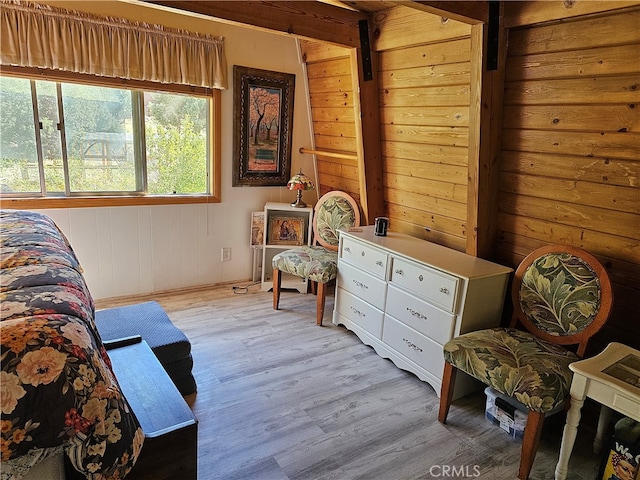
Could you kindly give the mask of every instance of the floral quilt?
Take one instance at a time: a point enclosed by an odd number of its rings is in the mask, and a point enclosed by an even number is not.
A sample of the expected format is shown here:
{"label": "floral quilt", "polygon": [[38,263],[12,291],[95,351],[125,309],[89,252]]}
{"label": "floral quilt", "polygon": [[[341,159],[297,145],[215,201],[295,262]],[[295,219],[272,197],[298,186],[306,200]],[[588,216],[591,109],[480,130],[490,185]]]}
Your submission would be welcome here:
{"label": "floral quilt", "polygon": [[114,480],[124,478],[136,461],[142,447],[144,436],[139,424],[121,391],[111,368],[110,360],[94,323],[94,303],[85,283],[78,260],[64,235],[50,218],[40,213],[20,211],[1,211],[0,216],[0,328],[1,346],[0,355],[2,370],[0,374],[2,479],[19,479],[31,466],[51,452],[65,451],[75,469],[91,480]]}

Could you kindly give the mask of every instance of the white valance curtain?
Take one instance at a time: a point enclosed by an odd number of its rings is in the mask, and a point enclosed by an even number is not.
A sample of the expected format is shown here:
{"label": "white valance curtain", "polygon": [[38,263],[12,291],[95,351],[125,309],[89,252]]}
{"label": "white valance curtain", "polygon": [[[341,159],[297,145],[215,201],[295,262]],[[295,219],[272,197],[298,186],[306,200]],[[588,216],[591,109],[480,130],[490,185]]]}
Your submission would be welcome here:
{"label": "white valance curtain", "polygon": [[102,17],[32,3],[0,0],[0,64],[54,69],[112,77],[222,89],[227,88],[227,71],[222,38],[172,29],[161,26]]}

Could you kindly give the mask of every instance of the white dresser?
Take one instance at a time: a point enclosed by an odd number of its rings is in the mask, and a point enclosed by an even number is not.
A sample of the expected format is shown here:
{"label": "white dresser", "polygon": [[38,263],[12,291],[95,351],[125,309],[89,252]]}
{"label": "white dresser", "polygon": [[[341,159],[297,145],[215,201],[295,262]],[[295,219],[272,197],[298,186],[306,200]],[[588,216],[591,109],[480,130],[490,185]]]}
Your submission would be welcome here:
{"label": "white dresser", "polygon": [[[499,326],[509,277],[512,269],[436,244],[407,235],[390,232],[384,237],[374,236],[374,227],[370,226],[341,233],[333,324],[343,325],[354,332],[366,345],[371,345],[380,356],[391,359],[398,367],[411,372],[430,384],[439,396],[444,365],[443,344],[455,336],[474,330]],[[480,383],[459,371],[454,397],[457,398],[481,387]]]}

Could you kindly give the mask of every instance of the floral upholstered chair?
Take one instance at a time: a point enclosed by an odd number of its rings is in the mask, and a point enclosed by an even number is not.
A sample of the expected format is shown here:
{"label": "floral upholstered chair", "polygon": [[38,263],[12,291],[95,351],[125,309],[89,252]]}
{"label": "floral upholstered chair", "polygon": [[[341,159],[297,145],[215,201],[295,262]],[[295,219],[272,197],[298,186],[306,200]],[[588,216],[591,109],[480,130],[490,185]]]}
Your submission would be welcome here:
{"label": "floral upholstered chair", "polygon": [[[569,365],[583,356],[589,339],[604,325],[610,313],[613,300],[611,284],[605,269],[595,257],[579,248],[564,246],[550,245],[535,250],[525,258],[516,270],[512,288],[513,314],[510,327],[475,331],[454,338],[444,346],[445,364],[440,402],[439,421],[445,424],[453,394],[456,372],[461,370],[503,394],[513,397],[529,410],[524,434],[518,478],[524,480],[528,478],[538,446],[545,414],[559,406],[568,398],[572,376]],[[564,348],[564,345],[577,345],[576,353]],[[527,331],[514,329],[518,322],[525,327]]]}
{"label": "floral upholstered chair", "polygon": [[360,215],[358,207],[354,199],[346,193],[338,191],[331,191],[322,196],[314,208],[313,227],[314,241],[317,245],[299,247],[281,252],[272,258],[273,272],[273,308],[277,311],[279,304],[282,272],[305,278],[312,282],[313,291],[317,291],[317,325],[322,325],[326,295],[326,284],[337,277],[338,242],[338,230],[360,225]]}

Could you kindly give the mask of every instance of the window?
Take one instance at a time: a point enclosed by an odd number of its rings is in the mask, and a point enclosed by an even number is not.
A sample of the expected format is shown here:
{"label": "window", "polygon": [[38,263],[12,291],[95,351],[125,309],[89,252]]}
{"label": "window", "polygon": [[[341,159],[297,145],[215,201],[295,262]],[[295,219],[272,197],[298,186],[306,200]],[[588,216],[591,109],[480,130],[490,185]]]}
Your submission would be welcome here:
{"label": "window", "polygon": [[191,196],[201,198],[215,196],[213,176],[217,170],[214,166],[214,150],[213,106],[220,108],[215,95],[198,95],[141,88],[130,88],[14,77],[2,75],[0,79],[0,192],[3,198],[42,199],[84,199],[82,207],[89,198],[165,198],[165,200],[142,203],[174,203],[167,197],[180,197],[185,204]]}

